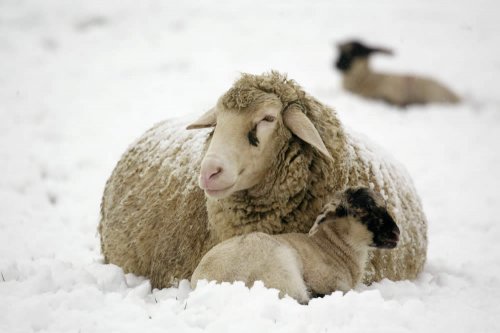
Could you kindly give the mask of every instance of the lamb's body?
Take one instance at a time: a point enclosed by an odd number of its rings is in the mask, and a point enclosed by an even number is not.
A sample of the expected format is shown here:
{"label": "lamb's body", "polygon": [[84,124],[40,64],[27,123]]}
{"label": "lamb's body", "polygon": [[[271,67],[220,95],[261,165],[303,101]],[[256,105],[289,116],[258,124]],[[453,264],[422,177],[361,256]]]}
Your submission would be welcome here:
{"label": "lamb's body", "polygon": [[354,62],[351,69],[343,73],[343,87],[349,91],[367,98],[378,99],[399,106],[405,106],[413,104],[442,103],[456,103],[460,101],[459,97],[446,87],[433,79],[414,75],[404,75],[380,73],[371,70],[368,65],[367,59],[359,59]]}
{"label": "lamb's body", "polygon": [[372,70],[369,65],[370,56],[375,53],[392,54],[392,51],[384,48],[379,48],[367,46],[358,41],[349,41],[338,45],[339,53],[335,66],[342,73],[343,79],[343,87],[349,91],[367,98],[382,100],[388,103],[402,107],[413,104],[440,103],[456,103],[460,101],[459,97],[449,89],[440,83],[430,78],[413,75],[403,75],[384,73],[379,73]]}
{"label": "lamb's body", "polygon": [[[280,290],[280,296],[288,295],[303,303],[308,302],[310,293],[325,295],[337,290],[347,291],[353,288],[360,282],[368,250],[367,248],[352,251],[352,247],[345,244],[344,235],[335,235],[335,241],[324,237],[311,238],[307,234],[299,233],[273,235],[257,232],[231,238],[215,246],[203,257],[199,265],[195,270],[191,279],[191,285],[193,289],[199,280],[205,279],[210,281],[225,282],[243,281],[250,288],[256,280],[262,281],[266,287]],[[344,253],[335,250],[335,246],[341,246]]]}
{"label": "lamb's body", "polygon": [[386,278],[397,280],[414,278],[421,271],[426,258],[427,232],[426,221],[420,202],[410,179],[402,167],[393,163],[382,153],[345,131],[334,111],[305,94],[301,102],[308,110],[308,116],[317,128],[328,150],[334,158],[333,163],[317,156],[298,139],[291,137],[289,147],[279,157],[261,188],[250,197],[244,190],[224,199],[206,198],[197,184],[197,171],[205,150],[208,131],[195,134],[184,130],[185,124],[166,121],[157,125],[131,146],[118,163],[106,185],[102,202],[100,230],[103,253],[106,261],[121,266],[125,271],[150,277],[154,287],[166,287],[176,279],[189,278],[201,258],[213,245],[234,236],[256,231],[274,234],[308,231],[324,204],[330,200],[331,194],[351,186],[371,187],[385,196],[388,202],[388,208],[401,228],[400,246],[392,252],[374,251],[364,277],[366,283]]}
{"label": "lamb's body", "polygon": [[[284,241],[262,232],[255,232],[246,235],[236,236],[216,245],[204,256],[191,277],[191,285],[194,290],[198,281],[204,279],[209,281],[228,282],[243,281],[250,288],[256,280],[262,281],[266,287],[280,290],[280,296],[288,295],[303,303],[307,302],[309,298],[306,285],[303,279],[304,270],[300,256],[294,248]],[[307,235],[297,233],[298,237]]]}
{"label": "lamb's body", "polygon": [[257,280],[262,281],[266,287],[279,289],[281,297],[287,294],[302,303],[309,301],[309,293],[325,295],[338,290],[345,292],[355,287],[361,280],[367,259],[368,249],[372,247],[393,249],[397,244],[400,232],[395,222],[386,209],[384,200],[374,192],[366,188],[350,188],[345,191],[336,194],[332,202],[328,203],[318,217],[309,234],[297,233],[274,235],[255,233],[234,237],[215,246],[202,258],[191,279],[192,289],[200,279],[221,282],[243,281],[249,287]]}

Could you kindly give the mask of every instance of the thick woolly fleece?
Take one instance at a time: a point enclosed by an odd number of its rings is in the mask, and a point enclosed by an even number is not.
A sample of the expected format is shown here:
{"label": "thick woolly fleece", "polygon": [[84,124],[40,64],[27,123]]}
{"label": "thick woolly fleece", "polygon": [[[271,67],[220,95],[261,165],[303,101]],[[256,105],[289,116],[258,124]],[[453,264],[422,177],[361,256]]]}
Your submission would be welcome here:
{"label": "thick woolly fleece", "polygon": [[121,158],[106,185],[102,201],[100,227],[102,250],[106,261],[121,266],[125,271],[150,277],[153,287],[166,287],[178,279],[189,278],[201,258],[213,245],[236,235],[257,231],[275,234],[308,231],[325,203],[330,200],[333,194],[350,186],[369,186],[386,197],[389,211],[401,229],[400,243],[396,249],[389,251],[373,251],[364,278],[365,284],[385,278],[394,280],[413,279],[422,269],[426,258],[427,240],[427,224],[418,196],[404,168],[391,161],[386,154],[345,131],[334,111],[305,93],[295,82],[276,72],[260,75],[244,74],[220,100],[223,107],[236,112],[249,111],[251,105],[262,96],[262,92],[275,94],[281,101],[284,109],[292,104],[299,106],[315,126],[332,156],[331,161],[285,130],[278,134],[286,143],[273,162],[265,179],[254,188],[236,193],[225,199],[206,198],[197,185],[199,166],[209,139],[208,132],[203,130],[193,132],[184,130],[186,123],[162,122],[144,134]]}

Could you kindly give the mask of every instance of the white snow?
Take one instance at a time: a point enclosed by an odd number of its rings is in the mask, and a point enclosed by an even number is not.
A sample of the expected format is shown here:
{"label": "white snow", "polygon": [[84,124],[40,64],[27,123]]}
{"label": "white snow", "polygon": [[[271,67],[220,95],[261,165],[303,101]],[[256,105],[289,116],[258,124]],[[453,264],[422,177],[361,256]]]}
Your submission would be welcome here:
{"label": "white snow", "polygon": [[[498,0],[383,1],[228,1],[113,1],[3,0],[0,7],[0,332],[271,332],[499,332],[500,296],[500,221],[498,210],[500,203],[500,98],[498,94],[500,67]],[[422,199],[429,221],[429,251],[427,267],[416,281],[385,281],[344,294],[336,293],[302,307],[290,298],[278,299],[277,292],[258,285],[249,290],[240,284],[206,284],[191,292],[186,280],[177,288],[152,291],[146,279],[123,273],[119,267],[102,264],[97,229],[100,198],[106,180],[124,149],[154,123],[166,118],[205,112],[242,72],[260,73],[273,68],[286,72],[314,96],[336,108],[346,125],[376,141],[408,168]],[[461,106],[418,106],[402,111],[381,103],[363,100],[341,90],[339,75],[331,69],[334,43],[353,36],[396,49],[396,57],[377,56],[373,63],[376,68],[396,72],[408,71],[434,76],[466,97]]]}

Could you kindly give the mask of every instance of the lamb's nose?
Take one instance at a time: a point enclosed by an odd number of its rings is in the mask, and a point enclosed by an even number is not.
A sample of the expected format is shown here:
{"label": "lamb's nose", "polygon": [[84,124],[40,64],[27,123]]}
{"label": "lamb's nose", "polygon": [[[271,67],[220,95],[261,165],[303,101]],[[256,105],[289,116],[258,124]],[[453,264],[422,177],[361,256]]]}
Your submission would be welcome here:
{"label": "lamb's nose", "polygon": [[399,241],[400,235],[400,231],[398,227],[397,226],[392,230],[393,238],[396,242]]}

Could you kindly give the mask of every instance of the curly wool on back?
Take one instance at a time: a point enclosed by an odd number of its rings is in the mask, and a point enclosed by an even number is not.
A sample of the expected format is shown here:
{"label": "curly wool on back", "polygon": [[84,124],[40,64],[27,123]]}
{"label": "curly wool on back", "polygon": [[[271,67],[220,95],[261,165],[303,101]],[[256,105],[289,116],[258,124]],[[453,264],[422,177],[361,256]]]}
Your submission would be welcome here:
{"label": "curly wool on back", "polygon": [[106,261],[121,266],[125,271],[149,277],[154,287],[166,287],[178,279],[189,278],[202,256],[214,245],[232,236],[258,231],[274,234],[308,231],[323,206],[335,192],[343,190],[348,186],[367,186],[384,195],[389,209],[402,231],[400,245],[392,251],[374,251],[364,278],[365,284],[385,278],[394,280],[412,279],[421,271],[426,258],[427,238],[426,220],[420,202],[410,179],[403,168],[387,159],[387,155],[344,130],[334,111],[307,94],[293,81],[276,71],[260,75],[244,74],[219,101],[227,110],[248,111],[268,93],[276,95],[284,106],[295,102],[315,126],[334,160],[327,158],[286,130],[279,134],[287,143],[279,153],[264,180],[252,189],[237,192],[225,199],[206,198],[196,182],[199,166],[206,150],[208,135],[206,131],[190,132],[184,130],[185,124],[164,121],[147,132],[125,152],[106,184],[102,202],[100,227],[102,251]]}

